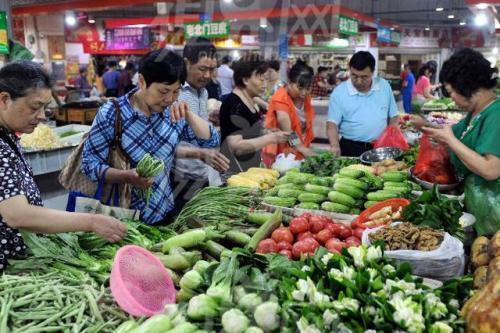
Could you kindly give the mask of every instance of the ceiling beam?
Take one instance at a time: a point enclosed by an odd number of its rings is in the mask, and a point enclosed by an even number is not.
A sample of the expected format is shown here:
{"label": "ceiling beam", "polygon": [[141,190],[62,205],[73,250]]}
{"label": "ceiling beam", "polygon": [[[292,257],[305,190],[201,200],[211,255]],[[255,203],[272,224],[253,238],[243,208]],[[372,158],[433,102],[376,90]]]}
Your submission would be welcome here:
{"label": "ceiling beam", "polygon": [[[153,5],[159,1],[151,0],[108,0],[104,1],[100,0],[68,0],[58,2],[38,4],[32,4],[23,6],[13,7],[12,12],[13,15],[37,15],[69,10],[80,11],[96,11],[127,7],[139,5]],[[177,0],[162,0],[165,2],[175,3]]]}

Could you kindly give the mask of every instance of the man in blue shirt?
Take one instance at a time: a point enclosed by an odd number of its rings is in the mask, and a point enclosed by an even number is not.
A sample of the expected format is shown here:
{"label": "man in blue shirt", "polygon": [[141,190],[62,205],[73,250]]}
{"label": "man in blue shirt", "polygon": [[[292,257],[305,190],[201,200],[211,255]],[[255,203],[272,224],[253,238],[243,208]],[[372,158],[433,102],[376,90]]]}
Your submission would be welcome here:
{"label": "man in blue shirt", "polygon": [[[134,186],[130,207],[141,211],[141,221],[150,224],[169,222],[174,205],[173,193],[169,177],[176,151],[182,140],[204,148],[214,148],[220,145],[220,137],[216,129],[190,109],[186,103],[176,101],[186,78],[186,68],[183,58],[171,51],[157,50],[149,53],[140,61],[138,88],[117,99],[121,111],[122,129],[121,145],[124,152],[129,156],[132,169],[123,170],[112,167],[108,161],[110,145],[114,136],[115,108],[111,101],[103,105],[97,114],[83,149],[81,171],[94,182],[104,178],[107,183],[116,184],[130,184]],[[155,178],[140,177],[134,168],[146,153],[164,161],[165,171]],[[152,188],[152,195],[148,205],[137,189]]]}
{"label": "man in blue shirt", "polygon": [[413,90],[415,83],[415,79],[410,69],[409,64],[405,64],[404,67],[404,78],[402,81],[402,87],[401,92],[402,94],[403,106],[405,113],[411,113],[411,103]]}
{"label": "man in blue shirt", "polygon": [[118,97],[118,88],[119,84],[120,74],[116,69],[117,65],[116,61],[110,61],[108,64],[108,70],[103,76],[103,84],[106,89],[105,96],[108,97]]}
{"label": "man in blue shirt", "polygon": [[[371,142],[380,136],[388,124],[398,124],[398,111],[391,87],[387,81],[381,78],[374,77],[375,59],[369,52],[359,51],[351,59],[349,64],[350,70],[350,79],[340,84],[331,95],[328,114],[327,127],[327,133],[330,143],[330,151],[338,155],[359,157],[364,152],[373,148]],[[339,133],[342,138],[339,142]]]}

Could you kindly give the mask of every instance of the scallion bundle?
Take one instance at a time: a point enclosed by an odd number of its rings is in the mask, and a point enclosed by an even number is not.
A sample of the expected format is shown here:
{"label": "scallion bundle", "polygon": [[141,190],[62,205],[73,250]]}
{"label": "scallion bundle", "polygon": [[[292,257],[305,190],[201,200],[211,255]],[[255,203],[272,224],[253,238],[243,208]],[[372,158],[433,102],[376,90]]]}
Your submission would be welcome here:
{"label": "scallion bundle", "polygon": [[[164,169],[164,164],[163,160],[156,159],[147,152],[142,158],[137,165],[136,170],[139,176],[146,178],[155,177],[159,175]],[[146,200],[146,208],[149,204],[149,202],[152,192],[151,186],[150,188],[144,189],[140,189],[139,192],[140,197]]]}

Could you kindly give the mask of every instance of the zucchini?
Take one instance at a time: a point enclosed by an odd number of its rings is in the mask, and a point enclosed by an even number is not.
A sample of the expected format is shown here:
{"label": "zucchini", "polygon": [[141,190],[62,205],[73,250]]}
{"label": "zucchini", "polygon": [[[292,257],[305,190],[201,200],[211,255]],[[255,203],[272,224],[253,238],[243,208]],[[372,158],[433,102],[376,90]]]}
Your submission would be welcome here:
{"label": "zucchini", "polygon": [[326,211],[340,213],[348,214],[350,212],[351,208],[347,206],[340,204],[327,201],[321,204],[321,208]]}
{"label": "zucchini", "polygon": [[291,207],[295,204],[296,200],[295,198],[290,198],[272,197],[267,196],[263,198],[263,202],[267,204],[272,205],[284,207]]}
{"label": "zucchini", "polygon": [[408,172],[400,171],[387,171],[389,172],[384,172],[381,176],[381,177],[384,181],[401,182],[408,179]]}
{"label": "zucchini", "polygon": [[320,208],[319,204],[318,203],[308,202],[303,202],[294,207],[296,207],[297,208],[311,210],[319,210]]}
{"label": "zucchini", "polygon": [[267,222],[262,225],[255,233],[247,244],[246,248],[253,252],[256,248],[259,242],[266,238],[270,236],[274,230],[280,226],[282,221],[282,213],[281,209],[277,209]]}
{"label": "zucchini", "polygon": [[397,193],[388,191],[380,190],[381,191],[372,192],[367,194],[367,199],[370,201],[381,201],[385,200],[399,197],[399,195]]}
{"label": "zucchini", "polygon": [[172,247],[177,247],[188,248],[193,247],[201,243],[206,240],[207,234],[205,230],[201,229],[196,229],[187,231],[179,235],[174,236],[168,239],[162,243],[162,253],[168,253]]}
{"label": "zucchini", "polygon": [[324,195],[327,195],[330,191],[331,189],[328,187],[317,185],[309,184],[309,183],[305,185],[305,191],[312,193]]}
{"label": "zucchini", "polygon": [[335,182],[334,186],[334,190],[335,190],[350,196],[354,198],[355,199],[360,199],[364,198],[365,194],[363,191],[357,188],[340,183]]}
{"label": "zucchini", "polygon": [[281,198],[294,198],[296,199],[301,193],[301,191],[294,189],[280,189],[277,196]]}
{"label": "zucchini", "polygon": [[340,175],[355,179],[360,178],[364,176],[365,172],[361,170],[358,170],[346,168],[342,168],[339,172]]}
{"label": "zucchini", "polygon": [[336,182],[336,183],[348,185],[346,186],[352,186],[364,191],[368,190],[368,184],[360,179],[344,178],[339,178]]}
{"label": "zucchini", "polygon": [[260,226],[261,225],[265,223],[270,217],[272,214],[273,213],[261,212],[251,212],[253,213],[249,213],[247,217],[247,221]]}
{"label": "zucchini", "polygon": [[333,191],[329,192],[328,197],[331,202],[342,204],[346,206],[353,207],[356,205],[356,200],[350,196],[346,194],[336,191]]}
{"label": "zucchini", "polygon": [[364,208],[368,208],[373,205],[379,202],[380,201],[366,201],[364,204]]}
{"label": "zucchini", "polygon": [[202,245],[203,250],[207,252],[210,256],[214,257],[217,260],[219,260],[223,252],[228,250],[228,249],[216,242],[211,240],[209,240]]}
{"label": "zucchini", "polygon": [[131,331],[139,327],[138,323],[134,320],[128,320],[124,322],[120,325],[120,326],[116,328],[114,332],[117,333],[131,333]]}
{"label": "zucchini", "polygon": [[324,201],[326,199],[324,195],[320,194],[312,193],[301,193],[298,197],[299,202],[307,202],[320,203]]}
{"label": "zucchini", "polygon": [[232,230],[225,232],[225,238],[229,241],[239,246],[245,246],[250,242],[251,238],[249,235],[239,231]]}
{"label": "zucchini", "polygon": [[129,333],[162,333],[172,328],[172,324],[168,316],[164,314],[156,314],[148,319],[138,327]]}

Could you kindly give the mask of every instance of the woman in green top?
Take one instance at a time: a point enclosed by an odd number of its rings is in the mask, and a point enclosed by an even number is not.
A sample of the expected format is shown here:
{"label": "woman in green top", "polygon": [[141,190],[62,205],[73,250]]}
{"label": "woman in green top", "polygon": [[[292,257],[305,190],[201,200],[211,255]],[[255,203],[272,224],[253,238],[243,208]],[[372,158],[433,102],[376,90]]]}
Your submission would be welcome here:
{"label": "woman in green top", "polygon": [[465,203],[467,211],[476,216],[475,230],[481,235],[491,235],[500,229],[500,102],[497,97],[494,90],[497,84],[498,72],[496,68],[491,68],[491,63],[478,52],[470,49],[462,49],[445,62],[440,73],[440,79],[446,91],[461,110],[468,112],[466,117],[453,127],[449,126],[439,129],[425,127],[421,130],[437,141],[445,144],[450,148],[451,161],[458,175],[465,179]]}

